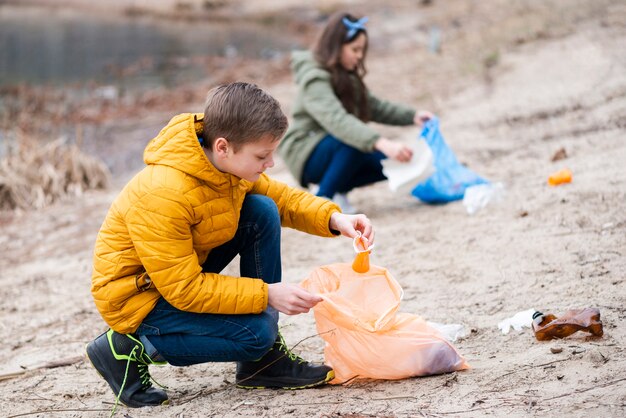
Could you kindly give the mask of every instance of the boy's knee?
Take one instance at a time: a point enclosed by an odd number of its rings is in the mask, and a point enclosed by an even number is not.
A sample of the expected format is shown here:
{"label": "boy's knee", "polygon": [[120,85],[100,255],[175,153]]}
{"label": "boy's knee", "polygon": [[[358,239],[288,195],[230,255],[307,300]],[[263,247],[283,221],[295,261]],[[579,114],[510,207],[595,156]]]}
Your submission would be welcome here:
{"label": "boy's knee", "polygon": [[273,199],[269,197],[264,195],[255,194],[251,194],[246,196],[245,201],[258,210],[267,211],[277,211],[277,206]]}
{"label": "boy's knee", "polygon": [[258,218],[263,219],[267,222],[277,222],[280,226],[280,218],[277,206],[275,202],[270,198],[266,196],[262,195],[247,195],[244,204],[246,205],[255,213]]}

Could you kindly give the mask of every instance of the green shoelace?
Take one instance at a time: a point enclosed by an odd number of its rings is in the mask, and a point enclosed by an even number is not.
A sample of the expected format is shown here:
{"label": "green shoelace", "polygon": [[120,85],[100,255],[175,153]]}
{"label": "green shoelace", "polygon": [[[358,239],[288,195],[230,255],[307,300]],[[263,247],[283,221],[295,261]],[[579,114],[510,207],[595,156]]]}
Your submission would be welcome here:
{"label": "green shoelace", "polygon": [[290,360],[294,361],[298,361],[299,364],[306,363],[308,362],[302,358],[291,351],[287,345],[282,335],[283,334],[278,333],[279,341],[279,351],[286,353],[286,354]]}
{"label": "green shoelace", "polygon": [[[110,418],[114,416],[126,383],[129,369],[131,361],[136,361],[138,363],[138,368],[142,386],[141,388],[145,390],[152,386],[151,380],[163,389],[167,389],[167,387],[161,384],[151,377],[148,368],[149,363],[144,360],[143,356],[137,357],[136,352],[141,346],[135,345],[128,356],[124,377],[120,390],[116,397],[115,403],[111,411]],[[156,363],[150,362],[153,364],[158,364]]]}

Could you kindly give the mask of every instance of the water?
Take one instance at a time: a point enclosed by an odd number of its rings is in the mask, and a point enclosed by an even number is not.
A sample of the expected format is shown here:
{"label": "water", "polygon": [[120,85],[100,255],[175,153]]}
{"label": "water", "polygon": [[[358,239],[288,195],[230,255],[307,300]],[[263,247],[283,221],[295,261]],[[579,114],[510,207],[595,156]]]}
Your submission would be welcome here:
{"label": "water", "polygon": [[[69,105],[86,97],[113,99],[128,93],[139,92],[162,87],[167,88],[208,78],[216,67],[215,57],[226,57],[218,64],[221,70],[234,57],[269,59],[287,54],[291,49],[301,47],[293,37],[285,36],[283,28],[244,22],[223,23],[211,21],[169,21],[146,17],[108,16],[82,13],[76,10],[4,5],[0,2],[0,160],[16,142],[15,124],[9,121],[7,109],[41,105],[38,100],[23,103],[21,95],[15,94],[11,86],[28,85],[35,95],[45,98],[46,86],[53,86],[53,92],[61,92]],[[74,137],[75,127],[60,120],[58,126],[50,127],[50,139],[55,139],[60,135]],[[84,148],[88,150],[98,140],[90,135],[85,138]],[[104,155],[108,164],[114,168],[116,157],[107,151]],[[127,150],[121,144],[117,153],[123,155]],[[142,161],[139,151],[138,164]]]}
{"label": "water", "polygon": [[171,86],[180,82],[197,80],[209,71],[205,58],[211,56],[240,56],[252,58],[269,58],[283,54],[296,47],[294,40],[280,33],[280,28],[273,29],[265,26],[253,26],[249,23],[189,22],[177,22],[161,21],[150,18],[132,18],[120,16],[102,16],[83,14],[70,10],[0,5],[0,87],[24,83],[35,85],[62,85],[94,81],[103,84],[129,83],[135,86]]}

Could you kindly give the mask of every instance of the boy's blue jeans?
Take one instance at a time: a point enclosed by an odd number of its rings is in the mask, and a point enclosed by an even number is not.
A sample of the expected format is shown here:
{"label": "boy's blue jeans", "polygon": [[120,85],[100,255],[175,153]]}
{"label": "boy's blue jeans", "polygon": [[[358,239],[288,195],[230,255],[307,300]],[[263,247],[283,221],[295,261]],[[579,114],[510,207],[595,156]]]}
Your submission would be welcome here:
{"label": "boy's blue jeans", "polygon": [[[169,363],[176,366],[183,366],[207,362],[242,361],[259,359],[269,350],[276,340],[278,329],[278,312],[270,307],[260,314],[248,314],[236,315],[195,313],[178,310],[162,298],[136,331],[150,355],[155,355],[154,350]],[[212,250],[203,266],[203,271],[219,273],[239,254],[241,276],[262,278],[268,284],[280,282],[281,278],[280,238],[281,232],[280,218],[275,202],[266,196],[258,195],[247,195],[244,201],[236,234],[232,240]]]}
{"label": "boy's blue jeans", "polygon": [[387,157],[379,151],[369,153],[363,152],[340,141],[331,135],[327,135],[315,148],[306,163],[303,174],[302,182],[305,186],[310,183],[319,184],[317,195],[332,199],[335,193],[346,193],[353,189],[387,179],[382,172],[381,160]]}

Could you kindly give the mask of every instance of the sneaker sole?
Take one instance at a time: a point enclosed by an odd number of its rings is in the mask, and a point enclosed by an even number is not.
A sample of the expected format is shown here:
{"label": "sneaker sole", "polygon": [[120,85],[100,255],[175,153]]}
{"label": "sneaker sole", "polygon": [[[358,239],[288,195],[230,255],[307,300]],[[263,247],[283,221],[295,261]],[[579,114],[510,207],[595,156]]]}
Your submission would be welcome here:
{"label": "sneaker sole", "polygon": [[[85,346],[85,354],[87,358],[92,366],[96,371],[107,383],[117,398],[116,390],[109,384],[107,379],[99,369],[96,363],[101,364],[102,362],[99,357],[95,351],[90,352],[89,348],[90,346],[88,342]],[[133,408],[137,408],[147,406],[152,406],[169,405],[169,399],[157,405],[135,405],[124,402],[120,397],[119,402],[120,403],[127,407]],[[95,359],[94,361],[91,356],[92,354]]]}
{"label": "sneaker sole", "polygon": [[285,383],[278,382],[274,385],[268,386],[267,383],[265,385],[261,384],[255,385],[253,379],[249,379],[250,383],[246,385],[240,384],[236,384],[236,387],[243,389],[269,389],[267,388],[276,389],[294,390],[310,388],[318,386],[325,384],[334,379],[335,375],[333,370],[330,370],[324,379],[311,383],[296,386]]}

